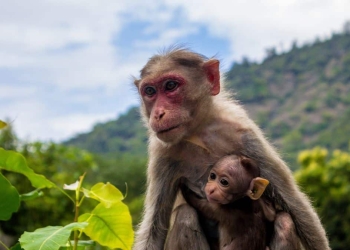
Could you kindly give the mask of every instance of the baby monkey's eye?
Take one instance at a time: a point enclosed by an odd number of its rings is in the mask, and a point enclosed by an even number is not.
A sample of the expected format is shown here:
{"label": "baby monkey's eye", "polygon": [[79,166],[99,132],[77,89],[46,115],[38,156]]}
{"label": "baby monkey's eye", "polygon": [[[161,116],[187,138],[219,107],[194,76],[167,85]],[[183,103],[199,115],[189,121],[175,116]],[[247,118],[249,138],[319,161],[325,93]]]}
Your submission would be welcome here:
{"label": "baby monkey's eye", "polygon": [[226,179],[221,179],[220,182],[222,186],[228,186],[229,183],[228,182]]}
{"label": "baby monkey's eye", "polygon": [[214,173],[210,173],[210,176],[209,176],[211,180],[215,180],[216,178],[216,174]]}

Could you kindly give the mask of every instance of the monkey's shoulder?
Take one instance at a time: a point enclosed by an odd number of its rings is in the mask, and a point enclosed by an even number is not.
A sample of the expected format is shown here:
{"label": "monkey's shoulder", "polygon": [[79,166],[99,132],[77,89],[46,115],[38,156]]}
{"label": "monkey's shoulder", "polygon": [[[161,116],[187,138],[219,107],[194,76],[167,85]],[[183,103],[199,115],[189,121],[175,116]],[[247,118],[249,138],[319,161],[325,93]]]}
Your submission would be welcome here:
{"label": "monkey's shoulder", "polygon": [[202,130],[199,136],[208,149],[214,154],[223,156],[228,154],[237,153],[243,146],[242,138],[247,134],[254,132],[250,128],[239,122],[231,118],[225,118],[220,116],[215,119],[206,127]]}

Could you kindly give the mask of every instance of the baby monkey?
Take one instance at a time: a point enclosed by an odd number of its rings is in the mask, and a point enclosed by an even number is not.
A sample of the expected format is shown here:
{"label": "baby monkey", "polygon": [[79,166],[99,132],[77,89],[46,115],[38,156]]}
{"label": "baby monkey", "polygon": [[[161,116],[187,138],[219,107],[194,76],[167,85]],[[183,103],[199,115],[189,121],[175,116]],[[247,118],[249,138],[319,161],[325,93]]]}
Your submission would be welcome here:
{"label": "baby monkey", "polygon": [[[218,221],[219,225],[219,241],[220,249],[229,250],[237,249],[244,250],[275,250],[279,249],[290,250],[295,250],[300,249],[299,242],[293,221],[290,215],[285,212],[281,212],[277,213],[272,203],[261,197],[269,183],[266,179],[259,177],[260,171],[258,167],[253,160],[235,155],[230,155],[222,158],[215,164],[210,172],[208,180],[205,189],[207,200],[201,199],[194,194],[187,196],[191,205],[198,209],[206,217]],[[269,241],[273,238],[273,242]]]}

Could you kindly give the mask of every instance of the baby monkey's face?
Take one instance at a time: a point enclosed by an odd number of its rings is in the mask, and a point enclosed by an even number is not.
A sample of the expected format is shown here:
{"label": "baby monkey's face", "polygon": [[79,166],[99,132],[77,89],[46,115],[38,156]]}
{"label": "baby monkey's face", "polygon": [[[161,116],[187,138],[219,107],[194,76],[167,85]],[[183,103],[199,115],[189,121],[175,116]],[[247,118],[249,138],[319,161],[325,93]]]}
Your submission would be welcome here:
{"label": "baby monkey's face", "polygon": [[209,202],[213,202],[221,204],[226,204],[231,203],[236,200],[245,196],[250,184],[250,179],[245,173],[244,169],[241,165],[239,160],[235,159],[226,159],[217,162],[212,169],[209,175],[205,190],[206,195]]}
{"label": "baby monkey's face", "polygon": [[207,183],[205,187],[205,191],[208,201],[220,204],[226,204],[231,203],[247,195],[251,200],[256,200],[260,198],[269,182],[269,181],[263,178],[259,177],[259,169],[253,161],[247,158],[234,155],[230,155],[222,158],[214,165],[209,175]]}

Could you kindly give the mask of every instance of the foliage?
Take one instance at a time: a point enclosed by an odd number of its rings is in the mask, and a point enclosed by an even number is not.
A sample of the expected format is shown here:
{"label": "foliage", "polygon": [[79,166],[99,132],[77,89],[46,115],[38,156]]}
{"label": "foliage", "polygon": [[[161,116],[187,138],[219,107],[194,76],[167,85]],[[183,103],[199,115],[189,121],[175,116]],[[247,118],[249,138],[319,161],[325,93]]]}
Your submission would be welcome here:
{"label": "foliage", "polygon": [[119,154],[109,155],[108,157],[97,155],[95,157],[96,162],[99,166],[99,172],[100,178],[106,179],[110,179],[112,184],[116,186],[125,193],[127,192],[126,203],[131,202],[135,198],[139,196],[145,192],[146,178],[145,174],[147,161],[146,157],[139,157],[128,154]]}
{"label": "foliage", "polygon": [[[18,211],[21,201],[25,204],[31,202],[36,205],[33,210],[40,208],[46,208],[46,204],[44,205],[38,201],[44,193],[41,190],[48,188],[58,190],[61,194],[65,194],[73,202],[75,214],[74,223],[70,223],[65,226],[50,226],[38,229],[33,232],[25,232],[20,238],[18,243],[10,249],[39,250],[85,249],[84,245],[92,246],[94,241],[81,241],[82,233],[102,245],[110,248],[131,249],[133,241],[133,234],[131,218],[128,208],[122,201],[124,197],[120,191],[110,183],[98,183],[90,189],[84,188],[82,186],[85,175],[79,177],[79,181],[77,181],[73,184],[64,186],[65,189],[75,191],[75,199],[71,198],[66,192],[47,179],[45,176],[36,174],[32,169],[28,167],[27,162],[23,155],[17,152],[0,148],[0,170],[6,170],[6,176],[12,177],[8,179],[0,172],[0,186],[2,193],[0,197],[0,220],[5,221],[9,220],[12,214]],[[18,180],[12,176],[13,172],[22,174],[24,178],[28,179],[32,187],[37,188],[33,191],[20,196],[19,191],[23,186],[18,183],[18,189],[13,186],[10,180]],[[99,202],[91,212],[85,213],[79,216],[84,198],[89,198]],[[51,208],[54,212],[60,208],[55,200],[55,207]],[[74,240],[72,244],[69,238],[73,230],[74,234]],[[36,220],[31,216],[27,216],[27,221]],[[6,227],[1,222],[2,229],[6,232]],[[0,241],[0,245],[8,249],[3,242]],[[39,147],[39,152],[43,153],[44,149]],[[18,218],[23,218],[19,213],[17,213]],[[36,144],[36,146],[42,146],[44,144]],[[46,149],[51,149],[50,144]],[[22,227],[17,227],[18,231]],[[24,213],[31,210],[27,209]]]}
{"label": "foliage", "polygon": [[[260,64],[255,63],[245,64],[235,63],[227,74],[227,87],[234,90],[238,99],[244,104],[253,118],[263,127],[264,131],[286,155],[286,159],[295,169],[297,165],[294,161],[297,151],[319,145],[324,145],[331,149],[347,149],[349,131],[347,126],[350,110],[349,102],[350,98],[350,74],[348,68],[350,53],[350,35],[344,32],[343,34],[334,34],[332,38],[324,41],[316,40],[314,44],[297,47],[295,42],[293,47],[289,52],[280,54],[272,53]],[[292,133],[301,135],[298,143],[293,145],[284,143]],[[259,79],[266,89],[261,93],[261,85],[253,79]],[[337,131],[337,136],[332,136],[332,131]]]}
{"label": "foliage", "polygon": [[78,135],[63,144],[71,145],[88,150],[94,153],[103,154],[111,152],[127,153],[132,155],[145,157],[147,152],[146,141],[147,143],[147,136],[146,131],[141,122],[138,108],[134,107],[129,110],[126,114],[120,116],[116,121],[112,121],[95,125],[92,132]]}
{"label": "foliage", "polygon": [[[92,177],[96,176],[98,168],[90,153],[82,150],[52,143],[45,143],[36,142],[32,143],[24,143],[18,150],[29,166],[36,172],[42,173],[44,176],[48,176],[55,183],[71,183],[78,179],[81,173],[87,172],[86,186],[92,185]],[[0,226],[3,231],[7,234],[13,235],[17,237],[23,232],[23,229],[32,230],[47,225],[56,225],[62,223],[67,225],[71,220],[72,203],[67,199],[60,200],[60,206],[57,206],[57,201],[62,195],[58,189],[46,189],[41,191],[44,195],[40,196],[37,200],[28,200],[21,206],[18,212],[13,215],[9,221],[1,222]],[[32,191],[32,186],[29,180],[25,176],[16,174],[3,169],[3,174],[17,189],[21,193],[26,193]],[[87,210],[92,208],[92,202],[87,202],[86,207]],[[95,178],[96,181],[101,181],[101,179]],[[42,202],[46,206],[41,206]]]}
{"label": "foliage", "polygon": [[300,170],[295,173],[296,180],[304,189],[307,194],[312,198],[328,234],[332,249],[337,250],[347,249],[350,244],[350,195],[350,154],[336,149],[330,156],[327,149],[317,147],[311,150],[301,152],[298,159],[301,166]]}
{"label": "foliage", "polygon": [[11,217],[12,213],[18,210],[20,203],[20,197],[18,192],[17,191],[0,172],[0,190],[2,190],[2,194],[0,198],[0,211],[3,211],[0,215],[0,220],[7,220]]}
{"label": "foliage", "polygon": [[25,232],[20,239],[20,244],[23,249],[46,249],[55,250],[60,249],[60,247],[65,245],[73,229],[74,230],[80,230],[87,226],[86,224],[80,223],[72,223],[64,227],[58,226],[50,226],[43,228],[38,229],[31,233]]}

